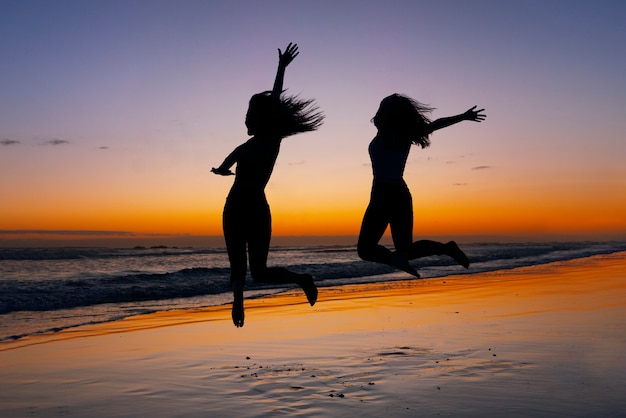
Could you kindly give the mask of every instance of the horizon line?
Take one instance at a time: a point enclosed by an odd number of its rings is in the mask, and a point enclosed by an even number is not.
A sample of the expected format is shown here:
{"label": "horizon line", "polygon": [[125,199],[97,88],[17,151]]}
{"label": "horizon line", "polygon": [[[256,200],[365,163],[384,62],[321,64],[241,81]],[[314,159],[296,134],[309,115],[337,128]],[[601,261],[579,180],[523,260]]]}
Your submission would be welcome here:
{"label": "horizon line", "polygon": [[[0,230],[0,248],[46,248],[69,247],[150,247],[160,246],[171,247],[225,247],[223,234],[155,233],[145,233],[126,231],[94,230],[34,230],[21,229],[19,230]],[[415,239],[430,239],[438,241],[456,241],[461,244],[480,243],[521,243],[566,242],[626,242],[626,230],[612,233],[519,233],[453,234],[432,234],[418,235]],[[271,242],[272,247],[299,245],[356,245],[358,234],[333,234],[273,235]],[[387,232],[380,243],[391,246],[392,240]]]}

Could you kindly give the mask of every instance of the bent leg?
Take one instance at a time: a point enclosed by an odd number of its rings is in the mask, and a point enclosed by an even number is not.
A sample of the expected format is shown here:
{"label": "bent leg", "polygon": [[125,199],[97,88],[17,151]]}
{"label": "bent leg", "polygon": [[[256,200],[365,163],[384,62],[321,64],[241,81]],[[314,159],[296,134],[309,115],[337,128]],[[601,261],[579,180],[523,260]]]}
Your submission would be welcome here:
{"label": "bent leg", "polygon": [[282,284],[297,284],[303,289],[310,304],[314,305],[317,299],[318,292],[311,275],[292,272],[282,267],[267,267],[267,261],[271,236],[271,215],[269,210],[269,206],[265,205],[262,210],[257,212],[260,216],[255,219],[254,226],[254,230],[250,237],[248,244],[248,249],[251,275],[255,282],[263,283]]}
{"label": "bent leg", "polygon": [[412,243],[413,221],[413,211],[411,194],[405,184],[395,186],[394,193],[388,197],[388,203],[391,207],[390,218],[390,227],[392,239],[395,247],[398,252],[408,253]]}
{"label": "bent leg", "polygon": [[250,259],[250,269],[253,280],[263,282],[262,278],[267,276],[267,261],[271,237],[271,215],[269,206],[265,200],[258,203],[254,209],[250,214],[249,224],[252,228],[249,232],[248,251]]}
{"label": "bent leg", "polygon": [[268,267],[264,264],[257,264],[252,261],[256,259],[254,244],[250,243],[249,247],[251,264],[251,274],[254,281],[260,283],[283,284],[297,284],[302,288],[311,306],[315,304],[317,300],[318,292],[317,288],[314,283],[313,278],[310,274],[299,274],[282,267]]}
{"label": "bent leg", "polygon": [[435,255],[440,255],[445,253],[444,244],[436,241],[426,240],[419,240],[411,244],[408,249],[408,256],[411,260],[425,257]]}
{"label": "bent leg", "polygon": [[263,242],[258,248],[255,241],[251,241],[248,248],[250,256],[250,264],[251,274],[254,281],[260,283],[283,284],[298,284],[304,291],[308,301],[312,307],[316,303],[318,292],[317,288],[314,283],[312,275],[306,274],[299,274],[282,267],[267,267],[266,263],[267,257],[266,247]]}
{"label": "bent leg", "polygon": [[459,248],[455,241],[449,241],[445,246],[445,254],[449,256],[455,260],[459,264],[465,268],[469,268],[470,263],[468,258],[464,252]]}
{"label": "bent leg", "polygon": [[455,241],[451,241],[445,244],[439,242],[428,240],[421,240],[413,243],[410,247],[408,254],[409,259],[415,259],[435,255],[447,255],[452,258],[463,267],[468,268],[470,263],[468,258],[464,252],[459,248]]}
{"label": "bent leg", "polygon": [[379,244],[379,242],[388,226],[389,221],[385,209],[384,203],[377,198],[375,191],[372,191],[371,199],[363,218],[357,244],[357,252],[360,258],[366,261],[376,262],[390,265],[392,254],[390,250]]}
{"label": "bent leg", "polygon": [[408,189],[404,183],[394,187],[394,192],[390,196],[388,204],[391,204],[390,221],[390,226],[392,239],[396,250],[392,253],[391,262],[393,266],[418,278],[420,277],[417,271],[410,265],[408,253],[412,243],[413,217],[412,198]]}
{"label": "bent leg", "polygon": [[317,302],[318,291],[311,275],[296,273],[282,267],[266,267],[261,270],[251,270],[253,279],[257,282],[261,283],[284,284],[296,284],[300,286],[304,292],[310,305],[312,306]]}
{"label": "bent leg", "polygon": [[358,255],[362,260],[386,264],[391,264],[391,251],[385,247],[379,244],[379,242],[382,237],[387,226],[386,223],[376,225],[369,221],[365,215],[357,243],[357,251]]}

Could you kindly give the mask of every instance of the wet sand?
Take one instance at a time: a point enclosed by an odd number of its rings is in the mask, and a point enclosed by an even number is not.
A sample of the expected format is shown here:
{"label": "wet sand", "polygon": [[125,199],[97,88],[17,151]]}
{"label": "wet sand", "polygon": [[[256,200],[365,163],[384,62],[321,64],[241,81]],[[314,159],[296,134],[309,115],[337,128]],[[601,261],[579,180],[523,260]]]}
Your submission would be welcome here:
{"label": "wet sand", "polygon": [[235,329],[230,318],[230,306],[138,316],[126,320],[0,343],[0,417],[40,416],[263,417],[288,416],[317,417],[444,416],[482,417],[487,416],[625,416],[626,408],[626,252],[491,273],[422,280],[321,289],[317,305],[310,307],[300,292],[246,301],[246,326]]}

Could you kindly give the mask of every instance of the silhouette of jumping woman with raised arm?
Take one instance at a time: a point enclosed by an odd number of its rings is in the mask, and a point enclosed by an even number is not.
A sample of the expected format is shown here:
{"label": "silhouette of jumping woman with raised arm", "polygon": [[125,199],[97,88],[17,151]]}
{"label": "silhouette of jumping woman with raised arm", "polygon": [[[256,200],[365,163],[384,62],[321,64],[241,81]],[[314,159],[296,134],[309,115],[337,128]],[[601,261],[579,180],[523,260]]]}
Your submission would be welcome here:
{"label": "silhouette of jumping woman with raised arm", "polygon": [[[434,255],[448,255],[465,268],[469,268],[469,259],[454,241],[444,243],[428,240],[412,241],[413,218],[412,197],[403,177],[405,167],[411,145],[415,144],[425,148],[430,145],[429,137],[432,132],[463,121],[482,122],[485,118],[484,109],[476,110],[475,106],[461,114],[432,121],[427,116],[433,109],[409,97],[396,93],[383,99],[372,121],[379,131],[369,145],[369,151],[373,172],[373,182],[370,200],[363,219],[357,246],[358,256],[364,260],[390,265],[418,277],[417,271],[409,264],[409,260]],[[391,251],[378,243],[389,224],[395,251]]]}
{"label": "silhouette of jumping woman with raised arm", "polygon": [[[299,53],[297,44],[289,43],[284,53],[278,48],[279,62],[273,90],[255,94],[250,100],[245,122],[250,139],[238,147],[216,168],[212,168],[212,172],[219,175],[235,175],[235,180],[226,200],[223,215],[223,228],[231,270],[230,283],[234,298],[232,310],[232,318],[236,327],[242,327],[244,323],[244,302],[243,293],[245,285],[248,260],[248,254],[251,274],[254,281],[262,283],[297,284],[303,289],[310,304],[315,305],[318,292],[311,275],[307,274],[299,274],[280,267],[266,267],[271,237],[271,212],[264,191],[271,175],[278,155],[282,139],[298,133],[316,130],[322,123],[324,117],[315,105],[313,100],[304,100],[294,96],[283,95],[283,84],[285,69]],[[229,170],[236,163],[236,174]]]}

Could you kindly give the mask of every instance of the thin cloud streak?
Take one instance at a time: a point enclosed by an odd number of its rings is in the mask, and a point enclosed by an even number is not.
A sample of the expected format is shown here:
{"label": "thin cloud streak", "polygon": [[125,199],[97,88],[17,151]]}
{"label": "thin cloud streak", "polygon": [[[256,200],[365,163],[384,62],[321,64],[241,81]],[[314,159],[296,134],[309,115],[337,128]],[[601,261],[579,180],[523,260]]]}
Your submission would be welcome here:
{"label": "thin cloud streak", "polygon": [[58,139],[55,138],[44,142],[40,145],[46,146],[45,145],[57,146],[62,145],[69,144],[70,142],[66,140]]}

